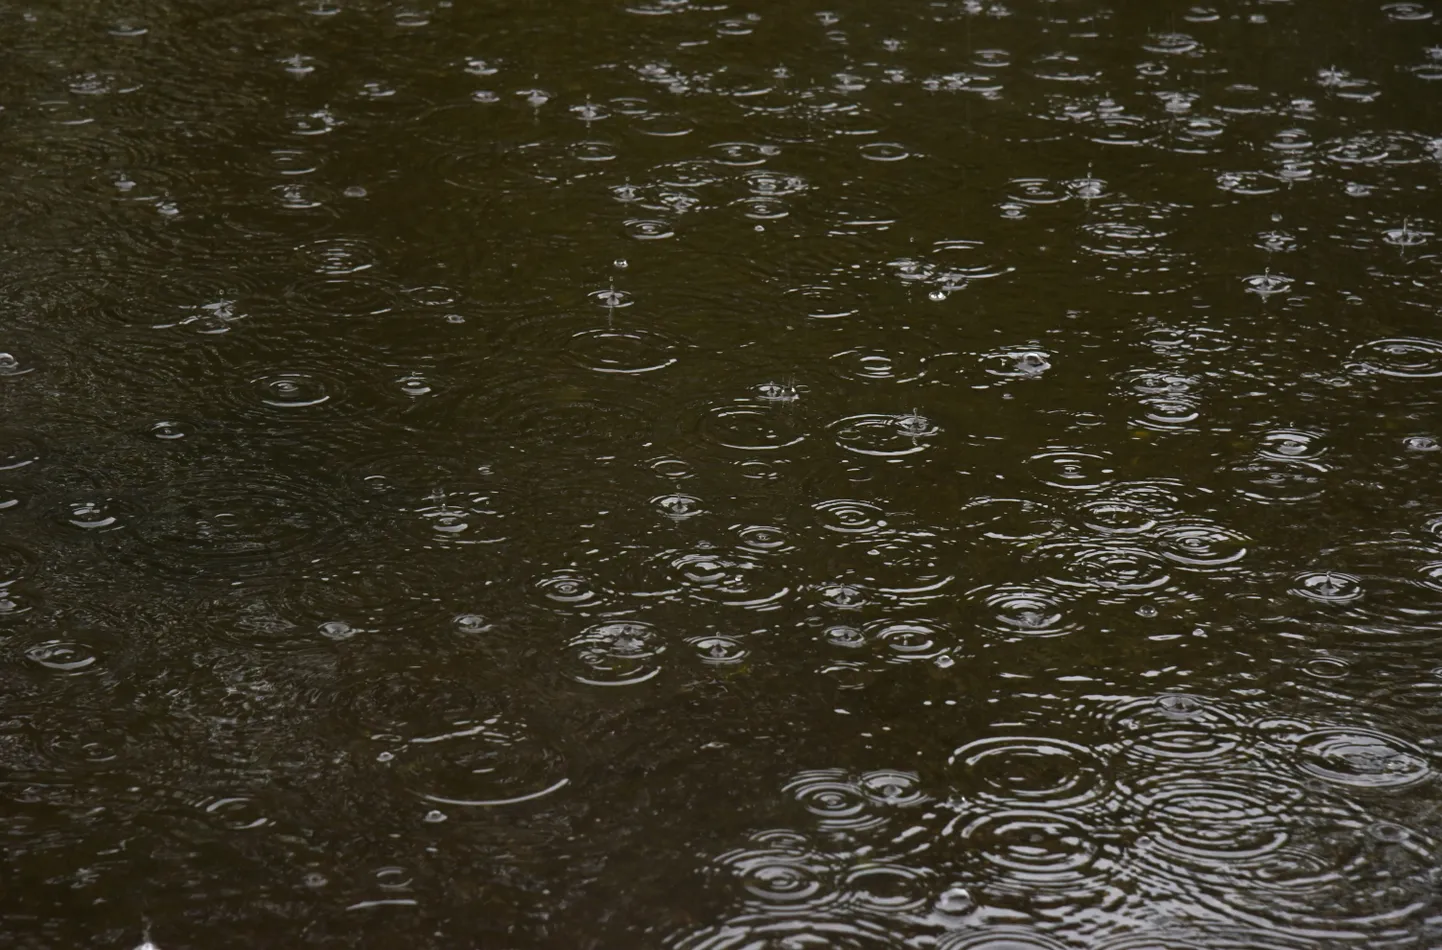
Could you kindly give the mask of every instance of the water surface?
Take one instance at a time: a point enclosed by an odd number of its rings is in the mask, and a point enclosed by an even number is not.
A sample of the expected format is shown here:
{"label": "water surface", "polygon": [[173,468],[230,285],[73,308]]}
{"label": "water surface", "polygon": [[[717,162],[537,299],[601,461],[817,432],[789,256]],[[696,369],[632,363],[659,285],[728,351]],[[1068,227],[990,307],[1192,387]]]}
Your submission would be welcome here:
{"label": "water surface", "polygon": [[1442,280],[1437,266],[1442,14],[1433,3],[1251,0],[1209,6],[1084,0],[720,3],[661,0],[126,2],[10,5],[1,10],[0,453],[0,946],[642,948],[673,950],[1233,950],[1428,949],[1442,936],[1438,731],[1442,716]]}

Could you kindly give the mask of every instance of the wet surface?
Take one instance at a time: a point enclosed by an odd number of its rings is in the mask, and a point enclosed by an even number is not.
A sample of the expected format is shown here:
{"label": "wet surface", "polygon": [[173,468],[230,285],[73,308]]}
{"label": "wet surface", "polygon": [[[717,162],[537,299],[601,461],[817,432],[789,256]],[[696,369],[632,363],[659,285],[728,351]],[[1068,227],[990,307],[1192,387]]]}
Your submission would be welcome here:
{"label": "wet surface", "polygon": [[1442,845],[1437,746],[1442,719],[1442,283],[1438,265],[1442,12],[1429,2],[856,2],[729,5],[684,2],[137,3],[6,6],[0,86],[0,209],[0,686],[0,945],[19,947],[371,947],[1026,950],[1428,949],[1442,938]]}

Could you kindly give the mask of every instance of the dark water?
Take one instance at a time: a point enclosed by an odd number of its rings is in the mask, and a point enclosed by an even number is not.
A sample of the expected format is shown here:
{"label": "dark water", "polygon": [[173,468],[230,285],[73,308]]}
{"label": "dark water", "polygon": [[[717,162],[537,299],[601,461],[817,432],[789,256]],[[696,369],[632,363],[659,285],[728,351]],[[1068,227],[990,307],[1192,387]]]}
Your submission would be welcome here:
{"label": "dark water", "polygon": [[1442,946],[1442,280],[1436,255],[1442,146],[1442,13],[1433,2],[1225,2],[1212,8],[1129,0],[833,0],[705,5],[684,0],[220,3],[6,3],[0,83],[0,524],[0,947],[427,947],[715,950],[1287,950]]}

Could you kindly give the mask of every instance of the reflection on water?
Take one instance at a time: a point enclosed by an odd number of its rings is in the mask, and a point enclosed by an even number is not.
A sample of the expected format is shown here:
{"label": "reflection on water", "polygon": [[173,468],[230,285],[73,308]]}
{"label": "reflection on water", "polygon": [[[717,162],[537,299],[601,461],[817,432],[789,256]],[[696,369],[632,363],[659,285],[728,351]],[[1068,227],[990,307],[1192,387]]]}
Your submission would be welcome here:
{"label": "reflection on water", "polygon": [[236,5],[134,2],[6,8],[0,149],[8,173],[0,277],[0,808],[5,838],[0,944],[19,947],[408,946],[997,950],[1424,950],[1442,938],[1442,821],[1437,807],[1442,688],[1442,328],[1437,249],[1442,19],[1429,3],[1239,0],[1208,6],[1032,0],[788,3],[267,0]]}

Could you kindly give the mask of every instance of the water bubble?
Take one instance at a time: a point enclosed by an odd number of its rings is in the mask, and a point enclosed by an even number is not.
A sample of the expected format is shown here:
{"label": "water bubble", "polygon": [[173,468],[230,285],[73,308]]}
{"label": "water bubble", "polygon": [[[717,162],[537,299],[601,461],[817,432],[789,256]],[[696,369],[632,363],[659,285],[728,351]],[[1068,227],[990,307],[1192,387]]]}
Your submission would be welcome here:
{"label": "water bubble", "polygon": [[1407,450],[1415,452],[1432,452],[1437,451],[1442,447],[1436,439],[1430,436],[1420,435],[1416,435],[1403,438],[1403,445]]}
{"label": "water bubble", "polygon": [[569,642],[567,652],[571,678],[581,683],[599,686],[616,686],[633,685],[652,679],[661,672],[660,657],[665,650],[665,645],[660,635],[651,624],[631,621],[620,621],[601,624],[590,628]]}
{"label": "water bubble", "polygon": [[989,375],[1007,378],[1037,378],[1051,368],[1051,354],[1044,350],[1031,346],[1012,346],[989,352],[982,356],[983,367]]}
{"label": "water bubble", "polygon": [[484,617],[479,614],[460,614],[453,618],[453,623],[457,631],[466,634],[474,634],[486,632],[493,628],[491,623]]}
{"label": "water bubble", "polygon": [[333,620],[321,623],[317,631],[323,636],[332,640],[346,640],[352,638],[360,631],[346,622]]}

